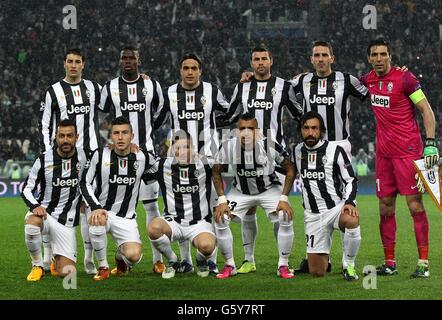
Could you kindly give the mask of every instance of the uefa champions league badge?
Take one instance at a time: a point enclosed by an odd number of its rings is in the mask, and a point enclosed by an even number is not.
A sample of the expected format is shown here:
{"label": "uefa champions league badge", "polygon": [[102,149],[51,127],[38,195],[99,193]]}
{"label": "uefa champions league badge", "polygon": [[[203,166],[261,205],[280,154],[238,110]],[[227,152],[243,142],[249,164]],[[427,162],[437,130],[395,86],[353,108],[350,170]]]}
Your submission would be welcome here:
{"label": "uefa champions league badge", "polygon": [[148,92],[148,89],[147,88],[143,88],[142,91],[142,93],[144,97],[147,96]]}
{"label": "uefa champions league badge", "polygon": [[272,97],[273,96],[275,96],[277,92],[277,90],[274,86],[271,90]]}
{"label": "uefa champions league badge", "polygon": [[393,87],[393,83],[391,82],[389,82],[387,87],[388,91],[388,93],[392,93]]}
{"label": "uefa champions league badge", "polygon": [[136,159],[133,164],[134,171],[135,169],[136,171],[139,167],[138,161]]}
{"label": "uefa champions league badge", "polygon": [[323,166],[324,165],[326,164],[328,160],[327,156],[324,155],[322,159]]}
{"label": "uefa champions league badge", "polygon": [[203,107],[204,105],[205,107],[206,101],[207,103],[205,96],[203,95],[200,100],[200,101]]}

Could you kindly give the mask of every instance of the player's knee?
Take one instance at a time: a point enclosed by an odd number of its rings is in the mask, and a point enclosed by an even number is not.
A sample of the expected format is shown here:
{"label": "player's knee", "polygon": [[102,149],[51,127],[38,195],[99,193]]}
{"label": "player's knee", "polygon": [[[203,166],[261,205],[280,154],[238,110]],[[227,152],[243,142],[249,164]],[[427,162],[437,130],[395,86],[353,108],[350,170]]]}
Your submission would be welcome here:
{"label": "player's knee", "polygon": [[415,198],[411,200],[408,200],[407,198],[407,202],[411,215],[418,213],[419,213],[425,210],[422,200],[422,198]]}
{"label": "player's knee", "polygon": [[340,226],[340,228],[343,232],[346,229],[354,229],[358,227],[359,225],[359,221],[358,217],[347,216],[345,220],[343,222],[343,226]]}
{"label": "player's knee", "polygon": [[220,223],[216,222],[215,223],[215,230],[218,232],[222,231],[228,228],[229,228],[230,221],[225,219],[222,220],[224,221]]}
{"label": "player's knee", "polygon": [[198,244],[198,249],[202,254],[206,256],[210,256],[213,252],[215,249],[215,243],[214,239],[203,239],[205,240],[201,240]]}
{"label": "player's knee", "polygon": [[395,213],[395,202],[396,198],[392,198],[386,197],[388,198],[381,198],[379,199],[380,215],[383,216],[387,216],[394,215]]}
{"label": "player's knee", "polygon": [[315,269],[317,270],[311,270],[309,271],[311,276],[316,277],[324,277],[326,273],[326,271]]}
{"label": "player's knee", "polygon": [[31,215],[27,217],[25,222],[27,226],[28,225],[32,225],[40,228],[41,230],[43,227],[43,222],[42,218],[34,215]]}
{"label": "player's knee", "polygon": [[159,238],[164,234],[162,224],[162,219],[160,218],[155,218],[155,219],[151,221],[151,222],[148,226],[148,235],[150,239],[155,240]]}
{"label": "player's knee", "polygon": [[142,256],[142,250],[141,246],[130,246],[132,247],[125,248],[123,254],[127,260],[129,260],[132,264],[136,264],[137,263],[141,260]]}
{"label": "player's knee", "polygon": [[105,226],[89,226],[89,232],[91,239],[93,238],[102,236],[106,234],[106,230]]}
{"label": "player's knee", "polygon": [[26,225],[25,223],[25,234],[30,236],[34,237],[40,234],[41,234],[41,227],[36,225],[27,223]]}

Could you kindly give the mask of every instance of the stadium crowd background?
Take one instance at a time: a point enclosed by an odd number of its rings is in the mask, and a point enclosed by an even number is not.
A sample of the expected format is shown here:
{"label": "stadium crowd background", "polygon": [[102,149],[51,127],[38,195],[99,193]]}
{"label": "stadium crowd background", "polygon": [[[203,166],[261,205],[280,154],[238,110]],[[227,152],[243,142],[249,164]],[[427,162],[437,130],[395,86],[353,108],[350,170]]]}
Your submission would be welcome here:
{"label": "stadium crowd background", "polygon": [[[142,62],[141,70],[160,82],[164,90],[179,80],[178,60],[186,52],[196,52],[203,60],[203,80],[217,84],[229,100],[242,71],[249,68],[249,50],[255,45],[264,44],[272,50],[274,58],[272,74],[288,79],[302,72],[311,71],[310,56],[310,44],[316,39],[323,39],[333,44],[336,61],[332,69],[343,71],[359,76],[370,70],[365,51],[369,40],[381,36],[391,40],[394,65],[405,65],[418,77],[438,119],[442,100],[442,87],[439,79],[442,74],[442,1],[422,0],[371,1],[377,10],[377,30],[365,30],[362,25],[363,11],[366,1],[308,0],[279,0],[214,0],[148,1],[144,0],[108,1],[70,1],[77,9],[77,30],[66,30],[62,27],[63,13],[59,1],[31,2],[20,0],[0,2],[0,50],[0,178],[25,178],[30,163],[39,152],[38,112],[42,95],[47,86],[64,77],[63,54],[70,47],[80,47],[86,55],[86,64],[83,77],[103,84],[118,74],[119,51],[123,46],[136,44],[139,48]],[[369,172],[374,172],[374,158],[375,124],[371,109],[367,102],[352,101],[352,112],[350,116],[351,139],[355,167],[359,161],[366,164]],[[298,142],[292,121],[285,119],[285,132],[291,144]],[[157,132],[157,152],[165,154],[165,129]],[[109,120],[103,117],[100,129],[102,143],[106,140]],[[436,136],[440,140],[442,126],[438,126]]]}

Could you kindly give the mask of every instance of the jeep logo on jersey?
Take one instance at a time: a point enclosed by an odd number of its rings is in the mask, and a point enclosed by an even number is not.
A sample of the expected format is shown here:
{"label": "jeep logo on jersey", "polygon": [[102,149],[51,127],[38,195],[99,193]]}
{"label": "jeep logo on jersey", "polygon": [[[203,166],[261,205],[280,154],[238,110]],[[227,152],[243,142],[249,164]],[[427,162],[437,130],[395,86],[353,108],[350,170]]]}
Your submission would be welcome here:
{"label": "jeep logo on jersey", "polygon": [[57,178],[57,179],[53,181],[52,185],[55,187],[74,187],[78,185],[79,181],[79,179],[77,178]]}
{"label": "jeep logo on jersey", "polygon": [[383,96],[371,94],[371,102],[372,106],[389,108],[390,106],[390,97],[388,96]]}
{"label": "jeep logo on jersey", "polygon": [[313,104],[322,105],[328,105],[326,106],[333,105],[335,102],[335,97],[322,96],[318,96],[315,94],[310,98],[309,102]]}
{"label": "jeep logo on jersey", "polygon": [[114,184],[122,185],[126,185],[130,186],[134,184],[136,180],[136,178],[134,177],[123,177],[116,175],[114,175],[110,180],[109,178],[109,183]]}
{"label": "jeep logo on jersey", "polygon": [[177,185],[174,186],[173,191],[173,192],[178,193],[195,193],[199,192],[199,187],[198,185],[188,186],[181,186],[177,184]]}
{"label": "jeep logo on jersey", "polygon": [[245,177],[257,177],[262,176],[264,175],[264,171],[263,169],[255,170],[246,170],[242,169],[237,171],[238,176]]}
{"label": "jeep logo on jersey", "polygon": [[307,171],[309,170],[304,169],[301,175],[302,180],[303,179],[314,180],[321,180],[325,179],[325,173],[323,172],[311,171]]}
{"label": "jeep logo on jersey", "polygon": [[129,103],[125,101],[123,105],[121,105],[121,110],[124,111],[137,111],[141,112],[146,110],[146,104],[144,103]]}
{"label": "jeep logo on jersey", "polygon": [[268,101],[262,101],[264,100],[259,101],[252,99],[248,105],[249,108],[262,109],[269,110],[273,108],[273,103]]}
{"label": "jeep logo on jersey", "polygon": [[204,117],[204,112],[202,111],[191,111],[181,110],[180,114],[179,112],[178,114],[178,118],[181,120],[202,120]]}
{"label": "jeep logo on jersey", "polygon": [[90,111],[90,106],[88,105],[81,105],[77,106],[73,105],[70,105],[67,110],[67,113],[71,115],[72,114],[88,114]]}

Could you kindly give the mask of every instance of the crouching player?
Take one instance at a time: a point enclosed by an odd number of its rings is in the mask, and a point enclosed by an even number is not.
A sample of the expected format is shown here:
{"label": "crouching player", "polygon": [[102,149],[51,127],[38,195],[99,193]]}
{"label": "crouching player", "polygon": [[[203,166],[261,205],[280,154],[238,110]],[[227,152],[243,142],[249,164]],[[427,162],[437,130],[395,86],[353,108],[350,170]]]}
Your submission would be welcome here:
{"label": "crouching player", "polygon": [[[294,234],[292,220],[293,212],[288,201],[288,196],[295,177],[295,171],[288,154],[281,145],[269,141],[265,138],[259,138],[259,132],[257,120],[251,113],[245,113],[240,116],[237,126],[239,134],[223,143],[217,157],[217,162],[213,167],[213,182],[219,197],[215,215],[215,225],[218,242],[225,261],[225,265],[222,271],[218,274],[216,278],[227,278],[236,274],[237,272],[233,255],[233,237],[229,226],[231,216],[236,221],[242,222],[247,212],[253,207],[260,206],[265,210],[270,221],[275,224],[279,223],[278,231],[276,235],[279,257],[277,275],[282,278],[293,278],[294,276],[289,267],[289,257],[291,253]],[[225,197],[221,173],[223,165],[231,165],[234,173],[233,189]],[[275,171],[275,164],[279,165],[287,172],[283,188]],[[254,261],[252,256],[250,261]]]}
{"label": "crouching player", "polygon": [[172,157],[160,159],[148,172],[145,182],[158,180],[164,201],[164,216],[153,219],[148,227],[148,235],[154,247],[160,251],[162,255],[168,259],[168,264],[161,278],[173,278],[180,265],[176,256],[171,247],[171,241],[190,241],[196,250],[197,276],[205,277],[216,271],[216,265],[213,261],[215,253],[216,241],[212,220],[212,210],[214,199],[212,195],[212,170],[209,164],[201,159],[193,148],[191,136],[183,130],[177,130],[172,137]]}
{"label": "crouching player", "polygon": [[346,267],[343,271],[344,280],[350,281],[359,279],[355,269],[355,260],[361,241],[358,213],[356,206],[357,181],[347,154],[341,146],[322,140],[326,130],[322,117],[313,110],[303,115],[298,125],[298,132],[304,141],[295,147],[293,153],[296,169],[302,180],[302,191],[304,206],[304,219],[309,269],[310,274],[315,277],[324,276],[327,270],[332,239],[333,229],[344,231],[344,242],[347,244],[344,251]]}
{"label": "crouching player", "polygon": [[[154,156],[150,153],[143,151],[131,152],[131,142],[134,136],[132,126],[127,118],[120,116],[112,121],[111,132],[111,139],[114,145],[114,150],[107,148],[98,149],[93,155],[88,170],[84,172],[80,185],[81,191],[87,204],[91,209],[88,219],[91,240],[99,265],[99,269],[93,280],[100,281],[109,278],[110,274],[117,276],[125,275],[142,259],[142,247],[136,219],[136,207],[141,179],[146,170],[155,162]],[[111,234],[117,245],[115,257],[116,267],[110,272],[107,258],[107,231]]]}
{"label": "crouching player", "polygon": [[[78,136],[75,122],[65,119],[58,123],[55,137],[57,147],[42,153],[35,161],[23,187],[21,195],[29,209],[25,219],[25,242],[31,257],[33,267],[27,278],[28,281],[39,281],[44,274],[42,254],[41,250],[42,242],[42,235],[51,234],[51,245],[55,261],[55,270],[51,270],[52,275],[66,276],[76,265],[77,248],[75,227],[79,224],[81,197],[79,187],[79,180],[87,162],[86,153],[81,149],[75,147]],[[36,199],[33,192],[40,187],[40,196]]]}

